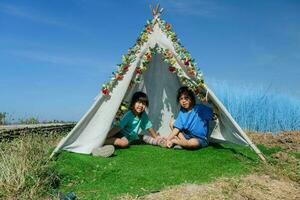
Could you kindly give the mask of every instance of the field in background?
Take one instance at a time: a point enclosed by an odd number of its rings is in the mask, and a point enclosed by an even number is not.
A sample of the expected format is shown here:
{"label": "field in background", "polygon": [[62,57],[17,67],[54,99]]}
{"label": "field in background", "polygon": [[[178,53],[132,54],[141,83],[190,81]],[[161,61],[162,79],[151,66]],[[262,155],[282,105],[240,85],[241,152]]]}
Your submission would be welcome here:
{"label": "field in background", "polygon": [[[241,127],[246,130],[261,132],[271,132],[276,133],[282,131],[289,131],[300,130],[300,98],[293,97],[290,95],[285,95],[284,91],[276,92],[272,91],[268,88],[249,86],[233,85],[223,81],[208,80],[208,85],[229,111]],[[63,123],[67,121],[54,120],[41,122],[37,117],[29,117],[16,120],[12,120],[14,117],[7,113],[0,111],[0,124],[27,124],[50,123]]]}
{"label": "field in background", "polygon": [[[276,133],[282,131],[291,131],[300,130],[300,98],[285,94],[285,91],[274,92],[267,87],[261,87],[250,85],[243,85],[230,83],[225,81],[221,81],[207,79],[208,85],[229,111],[241,127],[246,130],[261,132],[271,132]],[[28,124],[51,123],[62,123],[71,122],[58,120],[42,121],[37,117],[30,116],[21,118],[17,120],[9,113],[0,111],[0,124]]]}
{"label": "field in background", "polygon": [[220,82],[212,80],[208,81],[209,87],[213,90],[216,95],[222,102],[242,128],[248,130],[264,132],[271,132],[275,133],[280,131],[289,130],[300,130],[300,99],[284,94],[284,92],[278,93],[269,90],[268,88],[236,85],[231,85],[227,82]]}

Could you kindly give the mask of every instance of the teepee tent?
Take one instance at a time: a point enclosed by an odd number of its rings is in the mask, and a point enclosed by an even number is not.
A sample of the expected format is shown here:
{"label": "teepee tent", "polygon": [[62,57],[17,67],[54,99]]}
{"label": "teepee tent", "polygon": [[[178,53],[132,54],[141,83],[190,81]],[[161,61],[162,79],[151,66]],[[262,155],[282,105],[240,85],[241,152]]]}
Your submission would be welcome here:
{"label": "teepee tent", "polygon": [[148,114],[156,130],[163,136],[167,136],[170,132],[169,123],[172,117],[177,115],[179,110],[179,106],[176,100],[176,93],[178,88],[183,85],[188,86],[196,95],[200,99],[204,97],[209,99],[208,104],[214,108],[216,118],[210,125],[209,142],[226,142],[244,145],[248,145],[259,155],[262,160],[266,160],[259,150],[251,141],[240,127],[235,121],[227,110],[210,89],[205,85],[201,71],[197,68],[190,54],[181,44],[172,30],[172,26],[160,18],[161,11],[157,5],[156,10],[152,10],[153,19],[147,22],[143,31],[133,47],[128,50],[128,54],[122,56],[122,62],[110,81],[102,86],[102,93],[97,96],[95,102],[66,137],[62,139],[50,157],[61,150],[65,150],[78,153],[90,154],[93,148],[102,146],[113,123],[117,120],[125,105],[129,102],[132,95],[135,91],[144,91],[148,95],[150,104]]}

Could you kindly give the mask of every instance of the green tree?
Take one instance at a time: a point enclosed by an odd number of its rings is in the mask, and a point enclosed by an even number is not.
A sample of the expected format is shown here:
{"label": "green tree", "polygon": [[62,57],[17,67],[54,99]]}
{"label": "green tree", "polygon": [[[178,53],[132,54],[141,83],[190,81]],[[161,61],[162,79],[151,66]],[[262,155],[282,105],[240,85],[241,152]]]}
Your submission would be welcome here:
{"label": "green tree", "polygon": [[6,119],[5,119],[7,115],[7,113],[5,112],[0,112],[0,125],[4,125],[6,123]]}
{"label": "green tree", "polygon": [[23,119],[19,119],[19,123],[22,124],[39,124],[40,123],[38,118],[36,117],[28,117],[30,118]]}

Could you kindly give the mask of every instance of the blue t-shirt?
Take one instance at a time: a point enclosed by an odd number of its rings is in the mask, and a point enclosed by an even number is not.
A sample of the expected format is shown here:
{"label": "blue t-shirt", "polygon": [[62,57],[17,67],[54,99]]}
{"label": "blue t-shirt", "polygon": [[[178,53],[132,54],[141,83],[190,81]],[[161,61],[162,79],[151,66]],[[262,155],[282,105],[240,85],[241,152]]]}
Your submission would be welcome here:
{"label": "blue t-shirt", "polygon": [[212,120],[213,114],[213,110],[209,107],[205,105],[201,104],[197,104],[193,106],[192,110],[188,111],[183,108],[181,108],[177,118],[174,124],[174,128],[178,128],[180,131],[185,133],[186,134],[190,134],[195,137],[207,139],[208,128],[208,124],[209,120]]}
{"label": "blue t-shirt", "polygon": [[120,121],[120,124],[121,132],[129,141],[130,142],[134,140],[138,139],[138,135],[140,131],[140,129],[145,130],[152,128],[152,124],[147,115],[144,111],[140,117],[134,115],[132,111],[130,110],[127,112],[126,112]]}

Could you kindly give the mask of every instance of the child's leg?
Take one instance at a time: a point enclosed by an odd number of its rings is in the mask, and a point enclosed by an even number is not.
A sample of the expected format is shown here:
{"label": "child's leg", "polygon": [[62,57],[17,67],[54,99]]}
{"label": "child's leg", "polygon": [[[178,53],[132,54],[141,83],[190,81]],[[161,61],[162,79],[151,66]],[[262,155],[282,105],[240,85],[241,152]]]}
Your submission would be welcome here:
{"label": "child's leg", "polygon": [[142,139],[145,143],[153,145],[158,145],[162,147],[166,147],[166,140],[163,138],[159,136],[156,138],[154,138],[148,135],[143,135],[143,138]]}
{"label": "child's leg", "polygon": [[129,143],[129,142],[127,138],[123,136],[123,137],[120,138],[116,137],[107,138],[105,141],[105,144],[109,144],[122,148],[128,147]]}
{"label": "child's leg", "polygon": [[148,135],[143,135],[142,139],[145,143],[153,145],[158,145],[160,138],[154,138]]}
{"label": "child's leg", "polygon": [[108,133],[106,137],[106,138],[110,138],[115,136],[116,138],[116,134],[117,136],[120,132],[122,130],[118,127],[113,127]]}
{"label": "child's leg", "polygon": [[182,133],[179,133],[177,138],[175,138],[171,140],[173,144],[176,144],[181,146],[185,148],[191,149],[195,149],[200,147],[200,145],[198,139],[194,138],[186,139]]}
{"label": "child's leg", "polygon": [[147,135],[143,135],[142,139],[145,143],[153,145],[157,145],[157,141],[153,138],[152,137]]}

